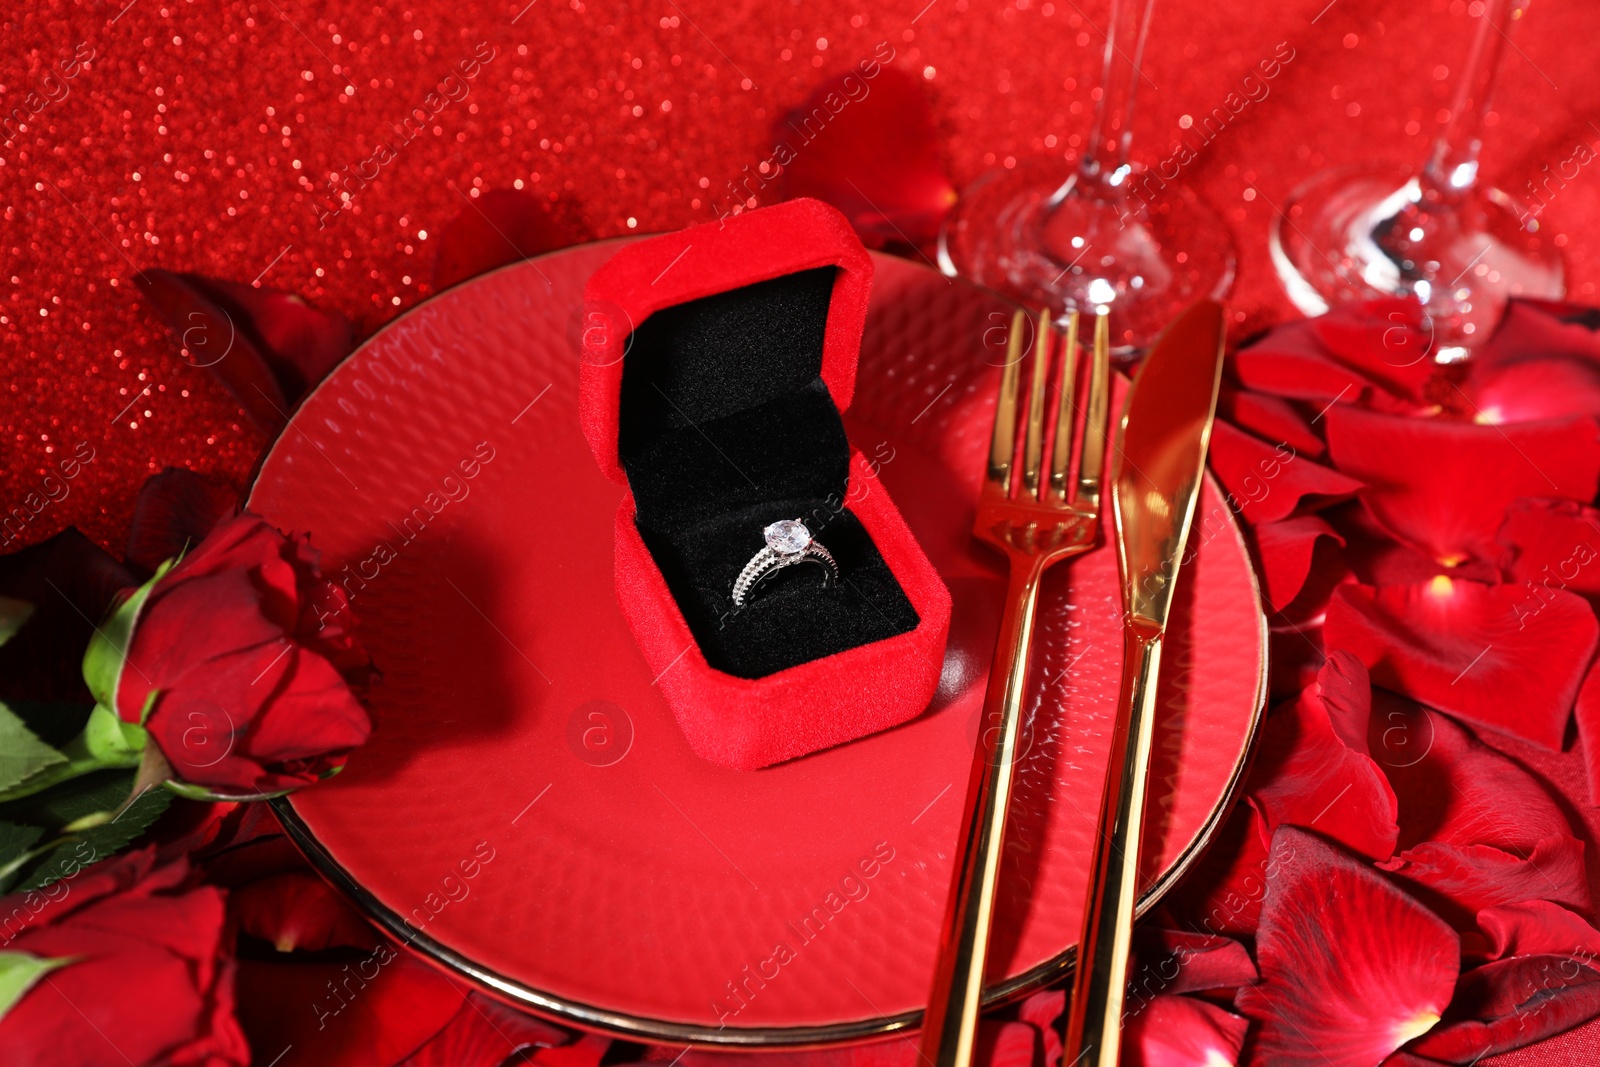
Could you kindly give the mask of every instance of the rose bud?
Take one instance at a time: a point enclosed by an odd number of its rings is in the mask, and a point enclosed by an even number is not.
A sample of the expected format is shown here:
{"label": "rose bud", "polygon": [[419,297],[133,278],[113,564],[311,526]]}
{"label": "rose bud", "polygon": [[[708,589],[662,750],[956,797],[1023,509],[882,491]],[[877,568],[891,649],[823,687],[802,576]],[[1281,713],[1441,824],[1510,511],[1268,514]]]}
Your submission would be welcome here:
{"label": "rose bud", "polygon": [[[304,536],[288,538],[248,511],[219,525],[194,549],[134,593],[97,636],[84,665],[94,694],[127,724],[142,724],[157,752],[146,751],[145,778],[167,778],[170,786],[186,795],[234,799],[286,792],[337,772],[349,752],[367,739],[371,723],[356,694],[371,676],[370,662],[350,633],[351,618],[341,589],[321,576],[317,554]],[[150,770],[156,753],[167,765]]]}

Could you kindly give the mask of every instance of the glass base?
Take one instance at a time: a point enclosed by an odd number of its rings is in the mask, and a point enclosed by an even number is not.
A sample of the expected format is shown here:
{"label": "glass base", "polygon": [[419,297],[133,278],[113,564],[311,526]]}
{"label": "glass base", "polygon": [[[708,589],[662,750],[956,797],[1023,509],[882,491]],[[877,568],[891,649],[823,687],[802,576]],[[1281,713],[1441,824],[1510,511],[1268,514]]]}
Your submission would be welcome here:
{"label": "glass base", "polygon": [[995,290],[1031,308],[1046,307],[1061,316],[1068,311],[1109,308],[1113,351],[1124,357],[1143,351],[1178,313],[1199,298],[1225,296],[1235,274],[1236,260],[1231,237],[1220,218],[1180,185],[1165,183],[1137,169],[1126,178],[1126,186],[1140,195],[1101,195],[1099,189],[1065,179],[1060,162],[1038,161],[987,174],[968,188],[946,222],[938,240],[940,269]]}
{"label": "glass base", "polygon": [[1322,172],[1296,190],[1273,223],[1270,239],[1272,261],[1292,302],[1307,315],[1320,314],[1337,304],[1384,297],[1415,297],[1432,323],[1435,359],[1445,363],[1463,358],[1491,334],[1511,296],[1559,299],[1565,293],[1562,257],[1527,206],[1498,189],[1477,187],[1430,204],[1415,169],[1403,165],[1368,165]]}

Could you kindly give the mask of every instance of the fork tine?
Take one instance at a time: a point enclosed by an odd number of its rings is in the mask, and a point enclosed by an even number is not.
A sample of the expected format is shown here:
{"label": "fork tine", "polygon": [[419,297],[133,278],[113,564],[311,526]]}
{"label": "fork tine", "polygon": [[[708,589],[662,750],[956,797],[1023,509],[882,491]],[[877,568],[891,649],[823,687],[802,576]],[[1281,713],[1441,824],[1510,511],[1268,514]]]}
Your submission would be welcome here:
{"label": "fork tine", "polygon": [[1054,440],[1050,467],[1049,498],[1052,503],[1064,503],[1067,495],[1067,481],[1072,452],[1071,446],[1074,411],[1073,401],[1077,372],[1079,312],[1074,310],[1069,313],[1064,340],[1064,350],[1060,375],[1060,386],[1057,398]]}
{"label": "fork tine", "polygon": [[1042,309],[1037,320],[1024,452],[1024,491],[1037,500],[1041,495],[1041,476],[1044,418],[1044,395],[1050,367],[1050,350],[1053,333],[1050,312]]}
{"label": "fork tine", "polygon": [[987,476],[988,483],[1002,494],[1009,492],[1015,450],[1016,416],[1019,386],[1023,327],[1026,321],[1026,313],[1020,309],[1013,314],[1007,345],[1007,360],[1003,370],[996,406]]}
{"label": "fork tine", "polygon": [[1098,509],[1100,504],[1102,471],[1105,451],[1109,392],[1109,316],[1107,308],[1097,313],[1083,428],[1075,502]]}

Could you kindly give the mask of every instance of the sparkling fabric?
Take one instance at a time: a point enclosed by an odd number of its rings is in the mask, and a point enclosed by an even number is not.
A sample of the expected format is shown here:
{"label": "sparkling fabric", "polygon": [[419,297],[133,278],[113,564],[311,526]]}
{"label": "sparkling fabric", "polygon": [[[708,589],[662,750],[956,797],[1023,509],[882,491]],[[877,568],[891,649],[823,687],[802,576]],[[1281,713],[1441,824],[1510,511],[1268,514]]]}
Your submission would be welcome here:
{"label": "sparkling fabric", "polygon": [[[771,124],[825,76],[892,49],[891,64],[922,76],[941,131],[945,164],[958,187],[992,166],[1074,150],[1088,133],[1106,0],[776,4],[747,1],[612,5],[569,0],[425,3],[112,1],[10,4],[0,18],[0,254],[3,258],[0,506],[32,508],[16,547],[75,523],[105,545],[119,545],[139,482],[165,465],[188,465],[234,487],[244,484],[265,441],[207,372],[191,365],[130,283],[136,270],[157,266],[279,287],[352,317],[362,337],[431,294],[432,236],[483,190],[517,186],[549,198],[599,236],[666,230],[713,217],[738,180],[772,154]],[[1459,1],[1290,0],[1279,5],[1158,0],[1135,124],[1135,156],[1153,163],[1186,142],[1196,154],[1182,175],[1225,215],[1240,248],[1240,273],[1232,301],[1239,336],[1292,313],[1272,273],[1265,237],[1275,208],[1298,182],[1325,165],[1374,158],[1421,159],[1470,45],[1478,5]],[[1586,119],[1600,103],[1600,78],[1579,42],[1594,39],[1600,11],[1577,3],[1537,3],[1510,50],[1485,151],[1485,175],[1517,192],[1537,182],[1545,223],[1564,236],[1572,297],[1595,301],[1600,248],[1588,235],[1600,206],[1600,173],[1573,172],[1575,149],[1600,139]],[[1251,102],[1207,142],[1199,119],[1247,87]],[[1282,65],[1265,92],[1242,80],[1269,57]],[[66,456],[93,454],[71,480],[44,482]]]}

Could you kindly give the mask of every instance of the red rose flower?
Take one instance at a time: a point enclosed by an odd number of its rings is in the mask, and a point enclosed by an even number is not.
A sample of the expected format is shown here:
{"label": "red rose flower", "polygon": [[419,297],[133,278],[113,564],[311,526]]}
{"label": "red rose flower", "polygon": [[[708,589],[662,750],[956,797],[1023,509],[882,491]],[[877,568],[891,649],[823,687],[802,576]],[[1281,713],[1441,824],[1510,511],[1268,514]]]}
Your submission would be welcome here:
{"label": "red rose flower", "polygon": [[175,1064],[240,1067],[249,1061],[249,1050],[233,1014],[233,957],[224,930],[223,892],[213,887],[182,888],[189,870],[186,861],[155,868],[153,848],[95,865],[80,875],[39,890],[0,899],[0,948],[54,963],[0,1019],[0,1048],[9,1067],[120,1067]]}
{"label": "red rose flower", "polygon": [[368,662],[347,629],[348,612],[339,589],[321,578],[317,555],[304,537],[288,539],[257,516],[246,513],[222,523],[178,565],[155,581],[139,611],[115,693],[115,710],[125,722],[141,722],[179,780],[223,795],[284,791],[312,782],[341,766],[348,752],[365,741],[371,724],[350,685],[364,680]]}

